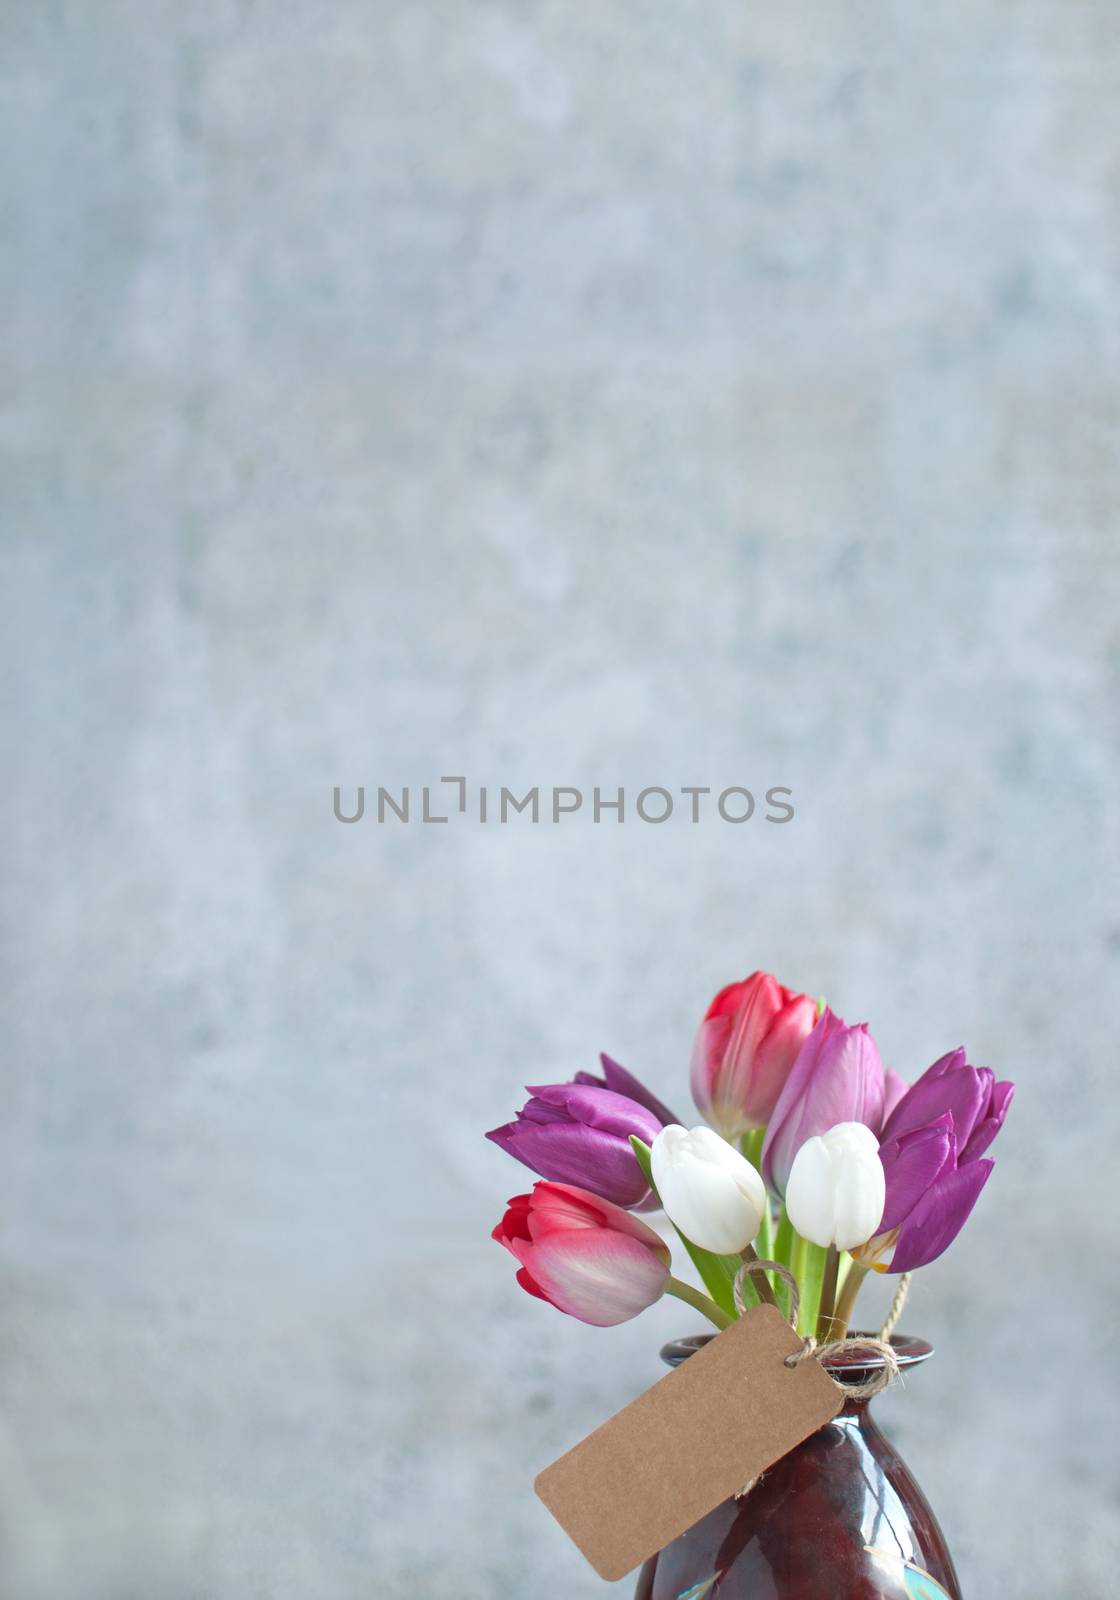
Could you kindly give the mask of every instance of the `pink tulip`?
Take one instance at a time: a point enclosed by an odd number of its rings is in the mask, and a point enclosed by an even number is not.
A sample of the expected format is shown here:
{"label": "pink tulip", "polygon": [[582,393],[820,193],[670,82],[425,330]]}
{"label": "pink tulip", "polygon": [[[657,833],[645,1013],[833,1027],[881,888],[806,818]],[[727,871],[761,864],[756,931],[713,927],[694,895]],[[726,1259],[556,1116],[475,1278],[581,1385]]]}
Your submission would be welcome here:
{"label": "pink tulip", "polygon": [[520,1262],[516,1280],[527,1292],[549,1302],[567,1314],[595,1326],[614,1326],[639,1314],[663,1295],[669,1280],[670,1249],[649,1227],[615,1204],[571,1185],[541,1180],[530,1193],[513,1197],[503,1218],[491,1235]]}
{"label": "pink tulip", "polygon": [[885,1123],[897,1105],[909,1090],[910,1086],[907,1082],[898,1072],[891,1068],[886,1068],[884,1074],[884,1093],[883,1118]]}
{"label": "pink tulip", "polygon": [[719,992],[709,1007],[697,1035],[692,1056],[691,1085],[695,1103],[709,1124],[727,1137],[735,1138],[767,1124],[800,1048],[814,1026],[816,1006],[812,998],[783,987],[772,975],[759,971]]}
{"label": "pink tulip", "polygon": [[803,1143],[840,1123],[859,1122],[877,1135],[882,1125],[885,1090],[884,1073],[878,1050],[864,1023],[851,1028],[826,1008],[802,1047],[775,1106],[762,1151],[762,1172],[769,1187],[783,1197],[794,1160]]}

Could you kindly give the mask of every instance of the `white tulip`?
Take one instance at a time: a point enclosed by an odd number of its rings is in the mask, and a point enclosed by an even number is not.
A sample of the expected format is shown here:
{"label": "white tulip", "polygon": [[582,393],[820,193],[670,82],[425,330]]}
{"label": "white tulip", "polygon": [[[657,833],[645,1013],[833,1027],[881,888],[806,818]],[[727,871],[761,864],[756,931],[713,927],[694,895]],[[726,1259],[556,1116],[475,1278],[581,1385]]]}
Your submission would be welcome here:
{"label": "white tulip", "polygon": [[796,1152],[784,1197],[788,1215],[798,1234],[823,1248],[832,1245],[846,1251],[866,1242],[877,1230],[885,1206],[885,1178],[877,1139],[864,1124],[856,1122],[838,1123],[822,1135],[809,1138]]}
{"label": "white tulip", "polygon": [[652,1142],[652,1179],[668,1217],[686,1238],[703,1249],[723,1255],[739,1254],[757,1235],[767,1201],[765,1186],[755,1167],[710,1127],[698,1126],[689,1131],[677,1124],[664,1127]]}

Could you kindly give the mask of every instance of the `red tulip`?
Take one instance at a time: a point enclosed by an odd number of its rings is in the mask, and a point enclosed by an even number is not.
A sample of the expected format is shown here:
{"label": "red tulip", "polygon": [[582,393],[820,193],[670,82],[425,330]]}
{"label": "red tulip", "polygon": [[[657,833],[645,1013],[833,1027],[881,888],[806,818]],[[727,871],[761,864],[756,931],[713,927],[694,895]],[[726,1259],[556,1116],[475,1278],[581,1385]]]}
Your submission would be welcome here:
{"label": "red tulip", "polygon": [[513,1197],[503,1218],[492,1234],[520,1263],[516,1278],[524,1289],[570,1315],[594,1326],[613,1326],[637,1315],[663,1296],[669,1279],[670,1250],[654,1231],[625,1210],[578,1187],[543,1180],[535,1184],[531,1193]]}
{"label": "red tulip", "polygon": [[710,1005],[698,1032],[692,1056],[691,1083],[695,1103],[710,1125],[730,1139],[767,1125],[800,1047],[814,1027],[817,1006],[812,998],[786,988],[770,975],[760,971],[721,990]]}

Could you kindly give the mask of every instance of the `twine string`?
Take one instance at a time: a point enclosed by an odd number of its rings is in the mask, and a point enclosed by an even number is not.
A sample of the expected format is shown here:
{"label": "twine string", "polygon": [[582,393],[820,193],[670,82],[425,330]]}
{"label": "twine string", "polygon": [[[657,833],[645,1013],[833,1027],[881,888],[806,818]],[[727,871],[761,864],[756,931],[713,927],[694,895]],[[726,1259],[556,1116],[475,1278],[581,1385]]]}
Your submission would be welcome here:
{"label": "twine string", "polygon": [[879,1331],[879,1339],[885,1342],[889,1340],[899,1320],[907,1300],[913,1273],[907,1272],[901,1275],[890,1309]]}

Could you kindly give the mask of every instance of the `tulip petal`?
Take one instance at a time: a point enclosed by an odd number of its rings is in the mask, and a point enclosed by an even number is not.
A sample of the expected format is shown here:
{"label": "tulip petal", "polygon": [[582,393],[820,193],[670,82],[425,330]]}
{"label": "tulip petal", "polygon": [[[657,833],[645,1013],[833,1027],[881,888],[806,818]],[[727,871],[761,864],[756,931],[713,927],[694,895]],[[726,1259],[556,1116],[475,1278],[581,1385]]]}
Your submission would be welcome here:
{"label": "tulip petal", "polygon": [[518,1127],[517,1122],[511,1122],[486,1132],[484,1136],[508,1154],[512,1154],[511,1146]]}
{"label": "tulip petal", "polygon": [[650,1192],[629,1144],[604,1131],[577,1123],[559,1123],[544,1127],[524,1122],[511,1133],[502,1146],[509,1154],[546,1179],[579,1187],[601,1195],[621,1206],[636,1205]]}
{"label": "tulip petal", "polygon": [[960,1164],[972,1162],[986,1152],[1002,1127],[1014,1095],[1015,1086],[1011,1081],[994,1082],[988,1114],[976,1125],[959,1158]]}
{"label": "tulip petal", "polygon": [[952,1116],[959,1150],[964,1148],[991,1095],[990,1078],[987,1082],[980,1070],[967,1065],[962,1049],[939,1059],[923,1074],[900,1100],[883,1126],[882,1139],[889,1140],[928,1124],[946,1112]]}
{"label": "tulip petal", "polygon": [[677,1170],[667,1175],[658,1190],[666,1213],[677,1228],[696,1245],[715,1254],[728,1255],[739,1253],[757,1235],[760,1219],[760,1209],[751,1205],[730,1174],[716,1167],[694,1162],[687,1171]]}
{"label": "tulip petal", "polygon": [[612,1326],[639,1314],[663,1294],[669,1273],[668,1265],[635,1240],[606,1228],[592,1232],[550,1235],[533,1249],[531,1274],[545,1296],[566,1313],[595,1326]]}
{"label": "tulip petal", "polygon": [[528,1293],[549,1303],[549,1298],[535,1281],[526,1267],[520,1267],[515,1276],[517,1283]]}
{"label": "tulip petal", "polygon": [[607,1326],[637,1314],[661,1295],[668,1279],[670,1252],[664,1240],[626,1211],[597,1196],[571,1186],[540,1181],[529,1195],[514,1196],[493,1235],[519,1262],[517,1280],[526,1291],[587,1322]]}
{"label": "tulip petal", "polygon": [[791,1170],[786,1195],[787,1212],[796,1230],[816,1245],[850,1249],[865,1242],[877,1229],[884,1203],[884,1175],[876,1138],[863,1123],[844,1122],[809,1140],[799,1149]]}
{"label": "tulip petal", "polygon": [[530,1091],[530,1097],[518,1116],[518,1122],[530,1122],[542,1126],[553,1124],[570,1122],[572,1119],[563,1101],[553,1102]]}
{"label": "tulip petal", "polygon": [[733,1017],[742,1003],[744,996],[750,992],[751,988],[757,981],[766,976],[760,971],[756,971],[743,980],[728,984],[718,992],[709,1006],[705,1020],[723,1016]]}
{"label": "tulip petal", "polygon": [[630,1237],[669,1260],[668,1247],[656,1232],[626,1209],[580,1187],[559,1182],[543,1181],[535,1184],[529,1207],[528,1235],[535,1241],[549,1231],[610,1228],[614,1232]]}
{"label": "tulip petal", "polygon": [[535,1242],[549,1231],[572,1231],[601,1228],[607,1224],[608,1216],[617,1212],[622,1215],[629,1215],[617,1207],[608,1212],[608,1202],[579,1187],[550,1181],[541,1181],[534,1186],[527,1214],[527,1238]]}
{"label": "tulip petal", "polygon": [[608,1089],[632,1100],[655,1116],[662,1126],[679,1122],[678,1118],[636,1077],[606,1054],[601,1052],[600,1059],[603,1070],[603,1078],[583,1071],[576,1073],[574,1081],[579,1084]]}
{"label": "tulip petal", "polygon": [[530,1098],[515,1120],[490,1131],[486,1135],[507,1153],[547,1179],[575,1184],[625,1206],[647,1206],[655,1203],[628,1141],[633,1134],[648,1143],[660,1130],[660,1123],[647,1108],[616,1092],[586,1084],[571,1083],[530,1088]]}
{"label": "tulip petal", "polygon": [[766,1125],[798,1050],[815,1024],[815,1004],[810,998],[785,988],[770,975],[759,971],[719,992],[709,1007],[697,1033],[691,1061],[691,1088],[695,1103],[712,1126],[731,1139]]}
{"label": "tulip petal", "polygon": [[[724,1129],[726,1118],[735,1114],[736,1109],[727,1082],[729,1074],[724,1065],[733,1026],[733,1016],[720,1015],[703,1019],[694,1043],[690,1069],[690,1089],[697,1108],[712,1121],[712,1125]],[[726,1131],[731,1132],[731,1126],[728,1122]]]}
{"label": "tulip petal", "polygon": [[531,1236],[529,1227],[530,1195],[520,1195],[511,1198],[508,1203],[507,1210],[502,1219],[492,1232],[491,1237],[500,1243],[507,1244],[514,1239],[528,1240]]}
{"label": "tulip petal", "polygon": [[826,1247],[832,1242],[834,1217],[832,1160],[822,1138],[815,1136],[805,1141],[797,1152],[789,1178],[785,1198],[788,1215],[797,1232],[816,1245]]}
{"label": "tulip petal", "polygon": [[884,1075],[884,1100],[883,1111],[884,1127],[889,1119],[891,1113],[910,1087],[906,1080],[892,1068],[886,1068]]}
{"label": "tulip petal", "polygon": [[717,1255],[738,1255],[758,1234],[766,1201],[765,1189],[757,1172],[743,1156],[709,1127],[700,1126],[690,1131],[670,1125],[655,1138],[651,1153],[653,1180],[667,1215],[681,1234],[698,1247]]}
{"label": "tulip petal", "polygon": [[931,1080],[944,1075],[950,1071],[964,1069],[968,1066],[966,1053],[963,1047],[957,1047],[936,1060],[926,1071],[922,1078]]}
{"label": "tulip petal", "polygon": [[661,1124],[647,1108],[614,1091],[576,1082],[572,1083],[529,1087],[528,1092],[534,1098],[528,1103],[541,1102],[553,1112],[557,1110],[568,1119],[626,1140],[634,1134],[649,1144],[660,1130]]}
{"label": "tulip petal", "polygon": [[882,1164],[877,1155],[874,1160],[843,1160],[838,1162],[835,1183],[833,1241],[838,1250],[850,1250],[865,1242],[877,1232],[882,1216],[885,1198],[885,1182]]}
{"label": "tulip petal", "polygon": [[1012,1081],[996,1081],[993,1087],[992,1103],[989,1109],[989,1116],[996,1117],[1002,1122],[1006,1116],[1015,1093],[1015,1085]]}
{"label": "tulip petal", "polygon": [[810,996],[798,996],[781,988],[782,1008],[773,1018],[756,1048],[756,1080],[753,1097],[757,1103],[758,1111],[767,1119],[800,1048],[816,1023],[816,1003]]}
{"label": "tulip petal", "polygon": [[900,1227],[898,1242],[888,1270],[899,1273],[914,1270],[937,1259],[954,1240],[968,1218],[994,1166],[990,1159],[980,1159],[943,1176],[926,1192]]}
{"label": "tulip petal", "polygon": [[916,1130],[881,1145],[880,1154],[885,1175],[886,1199],[879,1231],[886,1232],[900,1225],[948,1165],[954,1167],[955,1143],[951,1117],[947,1114],[928,1127]]}

